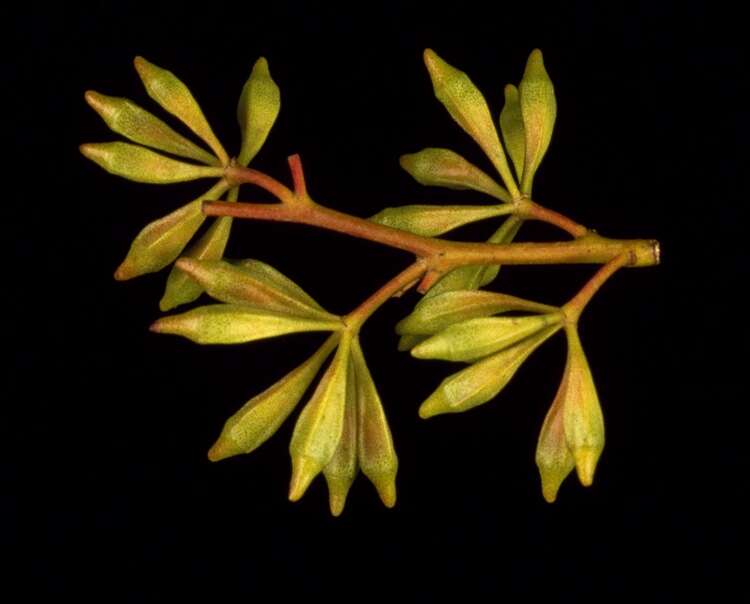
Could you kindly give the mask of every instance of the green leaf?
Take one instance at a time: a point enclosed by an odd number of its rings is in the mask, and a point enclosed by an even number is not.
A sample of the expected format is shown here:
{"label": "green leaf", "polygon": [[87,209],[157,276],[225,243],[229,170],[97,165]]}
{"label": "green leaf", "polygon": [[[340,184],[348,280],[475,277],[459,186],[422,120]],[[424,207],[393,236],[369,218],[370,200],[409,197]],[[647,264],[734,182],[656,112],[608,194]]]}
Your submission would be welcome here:
{"label": "green leaf", "polygon": [[360,468],[375,486],[383,503],[388,507],[394,507],[396,500],[396,486],[395,482],[398,466],[398,460],[395,450],[392,437],[381,401],[374,382],[367,366],[358,337],[354,337],[352,343],[352,362],[356,379],[358,414],[358,455]]}
{"label": "green leaf", "polygon": [[319,310],[324,310],[317,302],[298,285],[279,271],[270,265],[261,261],[253,259],[244,259],[235,262],[235,265],[249,274],[252,278],[266,282],[270,286],[283,292],[288,296],[296,299],[301,303]]}
{"label": "green leaf", "polygon": [[104,95],[93,91],[86,91],[85,100],[102,118],[110,129],[134,142],[172,154],[192,159],[206,164],[215,166],[219,164],[218,159],[176,132],[164,122],[128,99]]}
{"label": "green leaf", "polygon": [[345,412],[346,407],[351,338],[348,333],[344,332],[333,360],[321,379],[310,400],[303,409],[296,423],[290,445],[290,453],[293,465],[289,496],[290,500],[295,501],[302,496],[313,479],[328,463],[335,453],[344,430]]}
{"label": "green leaf", "polygon": [[545,417],[538,440],[535,458],[540,474],[543,495],[546,501],[550,503],[555,501],[561,484],[575,467],[575,461],[566,443],[563,422],[563,398],[566,393],[566,387],[565,380],[563,380],[554,401]]}
{"label": "green leaf", "polygon": [[337,320],[336,316],[300,301],[297,296],[289,295],[286,290],[277,288],[274,282],[258,276],[258,271],[234,266],[223,260],[199,260],[191,258],[182,258],[177,261],[177,267],[196,281],[212,297],[223,302],[234,304],[247,304],[258,308],[310,318]]}
{"label": "green leaf", "polygon": [[173,212],[149,224],[140,231],[133,241],[126,257],[116,271],[114,276],[118,280],[127,280],[148,273],[159,271],[174,261],[183,250],[205,219],[201,209],[203,199],[215,199],[223,194],[229,186],[226,181],[222,180],[203,195]]}
{"label": "green leaf", "polygon": [[211,177],[215,178],[223,176],[224,168],[217,167],[199,166],[172,159],[140,146],[122,142],[112,142],[108,143],[90,143],[81,145],[80,150],[83,155],[110,173],[134,181],[155,184],[167,184]]}
{"label": "green leaf", "polygon": [[495,167],[513,198],[518,197],[518,189],[512,175],[485,98],[465,73],[453,67],[440,58],[434,51],[427,49],[424,53],[424,60],[433,84],[435,95],[447,109],[453,119],[478,143]]}
{"label": "green leaf", "polygon": [[511,204],[501,204],[494,206],[453,206],[411,205],[386,208],[369,219],[374,222],[420,235],[430,237],[437,236],[450,231],[463,225],[492,217],[511,213],[514,208]]}
{"label": "green leaf", "polygon": [[420,417],[427,418],[440,414],[462,412],[491,400],[507,385],[520,367],[533,351],[560,328],[560,325],[547,328],[509,348],[496,353],[446,378],[421,406],[419,410]]}
{"label": "green leaf", "polygon": [[211,461],[217,461],[240,454],[250,453],[271,437],[295,408],[323,364],[338,343],[338,334],[333,334],[326,341],[310,358],[265,390],[251,399],[226,421],[219,437],[209,451],[208,456]]}
{"label": "green leaf", "polygon": [[225,166],[229,163],[228,155],[214,134],[200,107],[187,86],[171,72],[155,65],[140,57],[135,57],[134,65],[144,85],[149,96],[167,111],[179,119],[208,145],[219,159],[221,164]]}
{"label": "green leaf", "polygon": [[337,331],[344,325],[339,320],[328,320],[308,319],[296,316],[258,309],[246,305],[230,304],[216,304],[199,307],[181,314],[163,317],[152,324],[151,330],[157,333],[180,335],[200,344],[231,344],[242,343],[294,333],[314,331]]}
{"label": "green leaf", "polygon": [[245,166],[254,158],[264,143],[278,115],[280,108],[280,90],[271,77],[266,59],[261,57],[254,65],[250,76],[243,88],[239,101],[237,111],[242,137],[241,150],[237,160],[240,165]]}
{"label": "green leaf", "polygon": [[415,307],[412,313],[397,324],[396,329],[398,334],[427,335],[435,334],[457,323],[471,319],[485,317],[510,311],[523,311],[535,313],[546,313],[555,312],[557,308],[504,294],[486,291],[458,290],[423,298]]}
{"label": "green leaf", "polygon": [[426,148],[416,153],[402,155],[399,160],[402,168],[406,171],[419,183],[426,186],[439,186],[462,190],[469,189],[482,192],[505,202],[513,201],[507,190],[494,181],[491,177],[456,153],[448,149],[436,148]]}
{"label": "green leaf", "polygon": [[541,51],[536,48],[529,56],[524,74],[519,87],[520,97],[520,104],[525,134],[525,157],[522,190],[524,194],[530,195],[534,176],[548,148],[553,132],[557,109],[554,88],[545,68]]}
{"label": "green leaf", "polygon": [[513,84],[507,84],[504,90],[505,103],[500,115],[499,121],[504,143],[515,169],[518,180],[522,179],[525,157],[525,136],[523,120],[520,103],[519,91]]}
{"label": "green leaf", "polygon": [[560,324],[562,318],[558,313],[517,317],[484,317],[467,320],[453,325],[429,338],[410,351],[414,358],[472,362],[509,347],[553,324]]}

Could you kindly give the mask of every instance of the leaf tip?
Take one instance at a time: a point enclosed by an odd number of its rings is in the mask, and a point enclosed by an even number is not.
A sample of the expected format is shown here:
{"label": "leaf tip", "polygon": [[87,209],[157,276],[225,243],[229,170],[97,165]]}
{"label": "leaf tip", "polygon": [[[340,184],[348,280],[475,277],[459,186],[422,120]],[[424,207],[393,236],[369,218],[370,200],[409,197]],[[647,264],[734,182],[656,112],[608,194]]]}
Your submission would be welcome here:
{"label": "leaf tip", "polygon": [[291,479],[288,497],[290,501],[294,502],[299,500],[304,494],[315,476],[320,472],[321,468],[320,464],[305,456],[301,456],[293,460],[292,478]]}

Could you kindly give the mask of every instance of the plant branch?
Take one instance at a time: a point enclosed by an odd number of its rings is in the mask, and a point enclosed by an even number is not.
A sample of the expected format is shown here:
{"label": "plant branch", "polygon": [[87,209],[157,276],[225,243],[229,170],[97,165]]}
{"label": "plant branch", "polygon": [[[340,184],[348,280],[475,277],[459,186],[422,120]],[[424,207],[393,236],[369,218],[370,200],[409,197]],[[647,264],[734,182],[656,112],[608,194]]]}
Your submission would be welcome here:
{"label": "plant branch", "polygon": [[589,233],[589,229],[567,217],[555,211],[549,209],[531,200],[525,200],[521,205],[521,211],[520,215],[524,218],[545,222],[554,225],[567,232],[575,238],[582,237]]}
{"label": "plant branch", "polygon": [[574,324],[577,322],[583,310],[603,284],[618,270],[627,264],[629,260],[627,252],[614,258],[598,270],[595,274],[570,301],[565,304],[562,309],[565,316],[568,322]]}
{"label": "plant branch", "polygon": [[285,204],[293,203],[295,195],[290,189],[274,178],[262,172],[252,169],[234,165],[230,165],[225,171],[225,177],[232,185],[245,184],[254,184],[269,192],[281,202]]}

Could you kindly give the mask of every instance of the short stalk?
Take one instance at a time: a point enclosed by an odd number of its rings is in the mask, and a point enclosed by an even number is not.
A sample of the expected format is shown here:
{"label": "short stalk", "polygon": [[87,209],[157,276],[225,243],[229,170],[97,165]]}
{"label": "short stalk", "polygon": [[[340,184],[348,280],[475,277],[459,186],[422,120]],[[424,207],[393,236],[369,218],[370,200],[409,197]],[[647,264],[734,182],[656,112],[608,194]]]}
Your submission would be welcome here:
{"label": "short stalk", "polygon": [[622,267],[627,265],[629,259],[627,254],[623,254],[613,259],[603,266],[597,272],[570,301],[562,307],[563,314],[567,323],[573,325],[577,323],[581,314],[589,302],[604,283],[616,272]]}

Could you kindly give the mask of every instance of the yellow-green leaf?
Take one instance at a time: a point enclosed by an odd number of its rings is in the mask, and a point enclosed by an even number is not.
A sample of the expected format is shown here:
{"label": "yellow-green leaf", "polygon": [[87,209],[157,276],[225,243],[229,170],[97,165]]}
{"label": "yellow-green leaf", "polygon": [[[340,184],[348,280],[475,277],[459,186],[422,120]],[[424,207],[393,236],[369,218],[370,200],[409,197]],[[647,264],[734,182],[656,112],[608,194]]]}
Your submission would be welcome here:
{"label": "yellow-green leaf", "polygon": [[524,194],[530,195],[534,176],[548,148],[553,132],[557,109],[554,88],[545,68],[541,51],[536,48],[529,56],[523,77],[519,87],[520,97],[520,103],[525,135],[525,156],[523,178],[521,187]]}
{"label": "yellow-green leaf", "polygon": [[295,501],[302,496],[315,476],[320,473],[333,456],[343,433],[347,393],[351,337],[345,331],[342,335],[335,357],[321,379],[310,400],[303,409],[296,423],[289,449],[292,460],[292,476],[289,494],[290,500]]}
{"label": "yellow-green leaf", "polygon": [[539,436],[535,458],[540,474],[543,495],[546,501],[550,503],[555,501],[561,484],[575,467],[575,462],[566,442],[565,438],[563,420],[563,399],[566,389],[566,383],[564,378],[554,400],[545,417]]}
{"label": "yellow-green leaf", "polygon": [[513,84],[507,84],[504,90],[505,103],[500,115],[499,121],[504,143],[515,169],[518,180],[522,179],[525,156],[525,135],[520,103],[519,91]]}
{"label": "yellow-green leaf", "polygon": [[238,164],[245,166],[254,158],[264,143],[278,115],[280,108],[280,90],[271,77],[266,59],[261,57],[256,62],[247,81],[244,86],[239,100],[237,112],[242,135],[241,151],[238,157]]}
{"label": "yellow-green leaf", "polygon": [[424,401],[419,410],[420,417],[428,418],[439,414],[461,412],[485,403],[494,398],[510,381],[518,369],[534,350],[558,330],[560,326],[552,326],[527,338],[516,345],[496,353],[446,378],[434,392]]}
{"label": "yellow-green leaf", "polygon": [[142,57],[135,57],[134,65],[144,85],[149,96],[167,111],[179,119],[208,145],[219,159],[222,165],[228,165],[229,161],[228,155],[216,137],[206,119],[200,107],[187,86],[172,73],[149,62]]}
{"label": "yellow-green leaf", "polygon": [[164,122],[129,99],[104,95],[93,91],[86,91],[85,96],[86,101],[102,118],[110,129],[134,142],[172,154],[188,158],[210,165],[219,165],[218,159],[176,132]]}
{"label": "yellow-green leaf", "polygon": [[223,302],[234,304],[248,304],[258,308],[310,318],[337,320],[336,316],[302,302],[295,296],[289,295],[286,290],[277,288],[274,283],[262,278],[258,278],[258,272],[233,265],[223,260],[200,260],[186,257],[177,260],[177,267],[196,281],[212,297]]}
{"label": "yellow-green leaf", "polygon": [[248,273],[252,278],[266,282],[270,286],[282,291],[288,296],[296,299],[301,303],[319,310],[324,310],[317,302],[298,285],[279,271],[270,265],[261,261],[253,259],[244,259],[235,262],[235,265]]}
{"label": "yellow-green leaf", "polygon": [[230,304],[217,304],[199,307],[181,314],[163,317],[152,324],[151,330],[160,333],[180,335],[200,344],[229,344],[242,343],[294,333],[313,331],[333,331],[341,329],[342,323],[336,320],[326,320],[308,319],[296,316],[263,310],[244,305]]}
{"label": "yellow-green leaf", "polygon": [[399,160],[402,168],[406,171],[419,183],[426,186],[440,186],[455,189],[470,189],[482,192],[505,202],[510,202],[512,198],[506,189],[494,181],[491,177],[456,153],[450,150],[441,148],[427,148],[416,153],[402,155]]}
{"label": "yellow-green leaf", "polygon": [[251,399],[227,420],[218,439],[207,453],[210,461],[216,461],[240,454],[250,453],[271,437],[294,409],[317,374],[323,363],[334,349],[338,341],[338,334],[332,334],[326,341],[310,358],[265,390]]}
{"label": "yellow-green leaf", "polygon": [[511,213],[514,209],[511,204],[501,204],[493,206],[450,206],[412,205],[386,208],[369,219],[374,222],[420,235],[430,237],[437,236],[450,231],[463,225],[492,217]]}
{"label": "yellow-green leaf", "polygon": [[394,507],[396,500],[396,487],[395,482],[398,466],[398,460],[395,450],[392,437],[379,395],[366,363],[358,338],[354,337],[352,344],[352,361],[356,378],[358,417],[358,455],[360,467],[376,488],[383,503],[388,507]]}
{"label": "yellow-green leaf", "polygon": [[203,199],[215,199],[223,194],[229,186],[223,179],[202,196],[171,213],[149,224],[141,230],[132,243],[128,254],[115,273],[115,279],[124,280],[160,270],[168,265],[176,259],[206,218],[201,210]]}
{"label": "yellow-green leaf", "polygon": [[560,324],[561,318],[560,314],[546,314],[515,317],[484,317],[467,320],[449,327],[424,341],[410,351],[415,358],[471,362],[507,348],[553,324]]}
{"label": "yellow-green leaf", "polygon": [[518,197],[518,189],[512,175],[487,103],[483,95],[465,73],[451,66],[438,56],[434,51],[427,49],[424,53],[424,61],[430,75],[436,96],[446,108],[452,117],[480,146],[498,171],[506,187],[513,198]]}
{"label": "yellow-green leaf", "polygon": [[134,181],[155,184],[165,184],[188,181],[203,178],[215,178],[223,176],[223,168],[218,167],[200,166],[172,159],[141,146],[122,142],[111,142],[109,143],[92,143],[80,145],[80,150],[83,155],[110,173]]}

